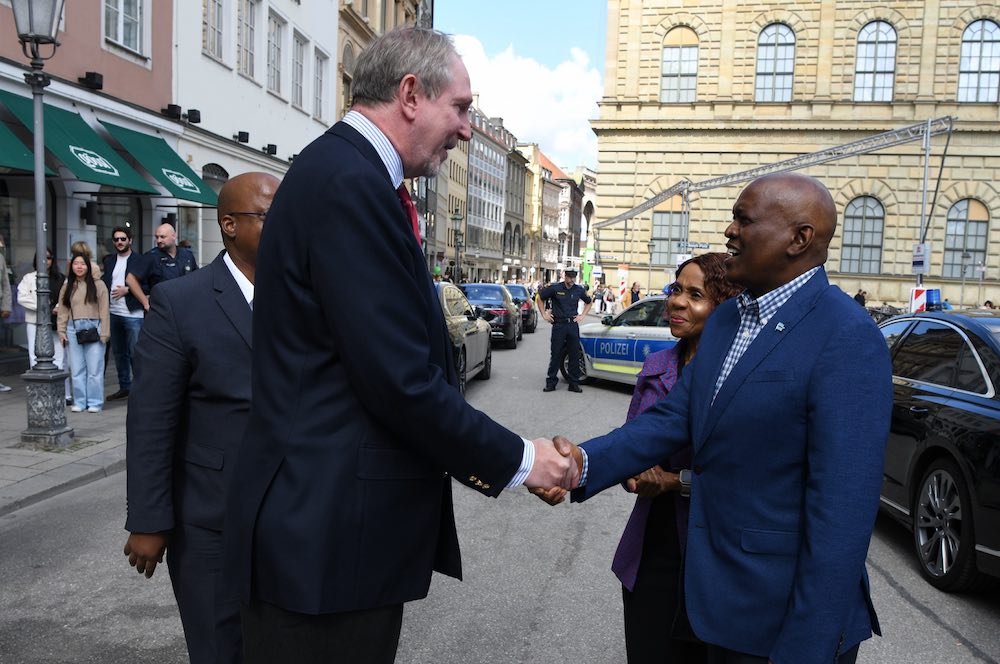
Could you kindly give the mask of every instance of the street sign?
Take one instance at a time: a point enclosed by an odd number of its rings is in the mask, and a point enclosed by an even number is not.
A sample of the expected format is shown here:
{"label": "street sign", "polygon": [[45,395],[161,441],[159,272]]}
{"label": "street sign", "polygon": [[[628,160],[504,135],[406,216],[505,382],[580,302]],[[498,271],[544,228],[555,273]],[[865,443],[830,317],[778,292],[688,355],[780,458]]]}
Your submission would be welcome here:
{"label": "street sign", "polygon": [[912,273],[916,275],[928,274],[929,252],[929,245],[926,243],[913,244],[912,263]]}
{"label": "street sign", "polygon": [[682,240],[677,242],[678,248],[681,249],[707,249],[711,248],[711,244],[703,242],[691,242]]}

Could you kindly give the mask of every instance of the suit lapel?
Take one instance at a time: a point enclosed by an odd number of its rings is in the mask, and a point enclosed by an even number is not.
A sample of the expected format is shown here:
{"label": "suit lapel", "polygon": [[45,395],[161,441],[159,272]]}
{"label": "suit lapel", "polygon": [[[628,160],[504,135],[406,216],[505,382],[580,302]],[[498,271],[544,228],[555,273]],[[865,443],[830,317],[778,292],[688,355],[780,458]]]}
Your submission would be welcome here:
{"label": "suit lapel", "polygon": [[248,347],[252,348],[252,312],[242,292],[220,254],[211,265],[213,272],[213,286],[216,293],[216,301],[223,312],[246,343]]}
{"label": "suit lapel", "polygon": [[[815,305],[818,298],[828,285],[825,273],[820,271],[797,291],[770,319],[739,360],[723,384],[713,403],[711,399],[711,391],[705,395],[705,401],[712,404],[706,409],[704,424],[697,439],[696,448],[709,437],[736,393],[750,375],[757,367],[803,319]],[[721,372],[722,363],[729,350],[729,345],[721,352],[717,368],[709,389],[714,390],[715,381]],[[739,325],[739,317],[737,309],[736,322],[737,330]],[[780,322],[782,330],[777,329]]]}

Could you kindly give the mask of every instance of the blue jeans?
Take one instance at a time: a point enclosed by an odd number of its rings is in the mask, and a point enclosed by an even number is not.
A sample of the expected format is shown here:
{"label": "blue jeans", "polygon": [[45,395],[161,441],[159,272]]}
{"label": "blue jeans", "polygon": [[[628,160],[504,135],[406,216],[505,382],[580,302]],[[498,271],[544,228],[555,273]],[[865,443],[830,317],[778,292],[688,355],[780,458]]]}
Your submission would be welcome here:
{"label": "blue jeans", "polygon": [[120,390],[129,390],[132,382],[132,359],[134,349],[139,337],[143,322],[143,317],[130,317],[110,314],[110,339],[112,352],[114,356]]}
{"label": "blue jeans", "polygon": [[76,340],[76,331],[85,328],[99,328],[99,319],[72,319],[67,322],[67,335],[69,347],[74,406],[103,409],[104,399],[104,343],[98,342],[81,345]]}

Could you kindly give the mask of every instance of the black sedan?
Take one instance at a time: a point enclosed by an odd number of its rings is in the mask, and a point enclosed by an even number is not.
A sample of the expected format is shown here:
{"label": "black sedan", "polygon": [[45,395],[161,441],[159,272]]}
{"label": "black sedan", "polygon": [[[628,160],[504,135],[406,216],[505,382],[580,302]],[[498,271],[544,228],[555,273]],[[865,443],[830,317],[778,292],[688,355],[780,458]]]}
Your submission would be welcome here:
{"label": "black sedan", "polygon": [[461,284],[462,291],[471,303],[494,315],[490,322],[492,339],[502,341],[506,347],[512,349],[516,348],[518,342],[523,336],[522,332],[521,315],[509,291],[502,285],[490,283]]}
{"label": "black sedan", "polygon": [[518,306],[521,313],[523,330],[528,333],[535,333],[537,326],[538,314],[533,297],[526,286],[519,284],[506,284],[505,286],[510,293],[516,306]]}
{"label": "black sedan", "polygon": [[436,285],[439,299],[453,345],[455,365],[459,380],[459,389],[464,395],[468,378],[476,377],[485,380],[490,378],[492,358],[490,324],[483,319],[486,315],[470,304],[459,288],[449,283],[443,282]]}
{"label": "black sedan", "polygon": [[969,310],[900,315],[879,325],[892,355],[894,397],[891,430],[887,446],[881,499],[884,510],[912,529],[914,548],[922,575],[934,586],[944,591],[955,592],[993,586],[1000,575],[1000,393],[1000,312]]}

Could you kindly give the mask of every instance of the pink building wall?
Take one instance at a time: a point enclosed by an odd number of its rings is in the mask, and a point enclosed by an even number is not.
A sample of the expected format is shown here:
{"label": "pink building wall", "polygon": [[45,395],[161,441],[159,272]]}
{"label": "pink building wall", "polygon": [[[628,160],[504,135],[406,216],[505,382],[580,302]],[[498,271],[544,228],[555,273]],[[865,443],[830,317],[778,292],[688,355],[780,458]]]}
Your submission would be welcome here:
{"label": "pink building wall", "polygon": [[[134,61],[138,56],[132,55],[120,48],[105,41],[102,31],[103,0],[69,0],[65,3],[63,29],[58,36],[60,45],[54,57],[45,63],[45,71],[54,76],[74,83],[88,71],[95,71],[104,75],[103,93],[157,112],[171,102],[172,86],[173,0],[145,0],[143,9],[152,13],[151,20],[145,22],[144,35],[148,57],[141,65]],[[0,57],[26,66],[29,62],[22,53],[16,34],[12,10],[8,6],[0,5]]]}

